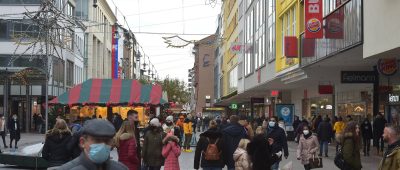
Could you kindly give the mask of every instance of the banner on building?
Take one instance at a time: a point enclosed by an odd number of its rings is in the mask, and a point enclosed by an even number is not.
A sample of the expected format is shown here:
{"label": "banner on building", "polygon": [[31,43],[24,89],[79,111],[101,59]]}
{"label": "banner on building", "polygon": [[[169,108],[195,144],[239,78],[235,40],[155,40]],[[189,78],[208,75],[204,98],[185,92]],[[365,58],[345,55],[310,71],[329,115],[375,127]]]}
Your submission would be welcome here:
{"label": "banner on building", "polygon": [[277,114],[278,118],[282,118],[284,121],[286,126],[292,126],[294,117],[294,105],[292,104],[276,104],[276,116]]}
{"label": "banner on building", "polygon": [[323,21],[322,6],[322,0],[305,0],[305,28],[306,26],[305,33],[305,38],[311,38],[318,39],[323,38],[323,32],[322,25]]}
{"label": "banner on building", "polygon": [[288,58],[296,58],[298,54],[297,47],[298,47],[297,38],[296,36],[285,36],[284,39],[284,53],[285,53],[284,55]]}
{"label": "banner on building", "polygon": [[112,50],[111,54],[112,62],[111,73],[112,71],[112,77],[113,79],[117,79],[118,77],[118,44],[118,33],[117,29],[118,29],[116,25],[112,26]]}
{"label": "banner on building", "polygon": [[344,33],[344,8],[340,8],[326,17],[325,34],[325,38],[330,39],[343,39]]}
{"label": "banner on building", "polygon": [[315,39],[306,39],[304,38],[300,41],[302,41],[302,56],[300,57],[313,57],[315,54]]}

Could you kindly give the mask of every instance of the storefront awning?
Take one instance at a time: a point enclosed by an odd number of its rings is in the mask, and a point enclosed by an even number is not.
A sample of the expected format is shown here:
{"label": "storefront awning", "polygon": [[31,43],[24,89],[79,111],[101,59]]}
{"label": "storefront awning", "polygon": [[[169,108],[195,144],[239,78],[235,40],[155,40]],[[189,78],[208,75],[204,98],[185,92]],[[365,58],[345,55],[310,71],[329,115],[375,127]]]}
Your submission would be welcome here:
{"label": "storefront awning", "polygon": [[120,105],[125,104],[129,105],[146,104],[157,105],[167,103],[167,101],[163,98],[163,94],[161,85],[141,84],[138,80],[124,79],[89,79],[81,84],[77,85],[68,91],[61,95],[55,98],[48,103],[51,105],[57,104],[68,105],[78,105],[95,104],[116,105]]}

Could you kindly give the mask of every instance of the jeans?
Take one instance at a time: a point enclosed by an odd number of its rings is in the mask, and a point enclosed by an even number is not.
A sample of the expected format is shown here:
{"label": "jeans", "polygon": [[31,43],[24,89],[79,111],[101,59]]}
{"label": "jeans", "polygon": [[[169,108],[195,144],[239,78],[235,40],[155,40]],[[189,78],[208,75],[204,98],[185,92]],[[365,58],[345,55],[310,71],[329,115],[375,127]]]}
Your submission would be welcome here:
{"label": "jeans", "polygon": [[[204,167],[201,169],[206,170],[222,170],[222,168],[214,167]],[[234,168],[232,169],[234,170]]]}
{"label": "jeans", "polygon": [[307,165],[304,165],[305,170],[311,170],[310,164],[305,164]]}
{"label": "jeans", "polygon": [[39,134],[41,134],[42,124],[37,124],[37,126],[36,130],[37,130]]}
{"label": "jeans", "polygon": [[235,168],[228,168],[228,170],[235,170]]}
{"label": "jeans", "polygon": [[363,138],[363,150],[364,154],[367,154],[368,152],[368,155],[370,150],[371,140],[369,139]]}
{"label": "jeans", "polygon": [[5,131],[1,131],[0,134],[2,138],[4,146],[5,147],[7,147],[6,142],[5,135],[6,137],[6,132]]}
{"label": "jeans", "polygon": [[378,136],[380,137],[375,139],[376,143],[375,146],[379,152],[379,148],[382,153],[383,151],[384,145],[384,141],[382,136]]}
{"label": "jeans", "polygon": [[158,167],[150,166],[149,165],[148,170],[160,170],[161,168],[161,166]]}
{"label": "jeans", "polygon": [[192,136],[192,134],[185,134],[184,148],[186,149],[190,149],[190,144]]}
{"label": "jeans", "polygon": [[279,170],[279,162],[274,163],[271,167],[271,170]]}
{"label": "jeans", "polygon": [[324,154],[323,153],[324,150],[326,156],[327,154],[328,156],[328,141],[320,141],[320,155]]}

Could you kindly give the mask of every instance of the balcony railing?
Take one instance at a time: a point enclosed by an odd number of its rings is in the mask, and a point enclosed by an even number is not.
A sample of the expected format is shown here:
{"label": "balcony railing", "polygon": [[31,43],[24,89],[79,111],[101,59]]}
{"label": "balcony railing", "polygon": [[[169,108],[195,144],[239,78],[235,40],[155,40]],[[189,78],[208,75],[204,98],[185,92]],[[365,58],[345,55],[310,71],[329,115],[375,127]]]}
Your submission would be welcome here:
{"label": "balcony railing", "polygon": [[301,66],[303,67],[316,62],[322,59],[327,57],[332,56],[340,52],[354,47],[358,45],[362,44],[362,14],[362,0],[350,0],[345,4],[341,6],[337,9],[325,17],[323,22],[324,24],[324,35],[325,35],[323,39],[304,39],[304,32],[300,37],[300,48]]}

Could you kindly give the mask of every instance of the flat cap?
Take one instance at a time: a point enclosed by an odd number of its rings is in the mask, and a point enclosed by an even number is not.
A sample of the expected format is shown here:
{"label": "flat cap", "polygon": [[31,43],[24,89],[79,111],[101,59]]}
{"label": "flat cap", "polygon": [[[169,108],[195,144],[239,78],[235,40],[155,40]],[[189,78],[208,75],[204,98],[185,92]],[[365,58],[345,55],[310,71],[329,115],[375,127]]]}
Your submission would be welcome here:
{"label": "flat cap", "polygon": [[88,120],[84,123],[83,130],[82,134],[97,137],[108,137],[113,138],[116,132],[116,131],[114,127],[109,121],[101,119],[91,119],[93,120]]}

